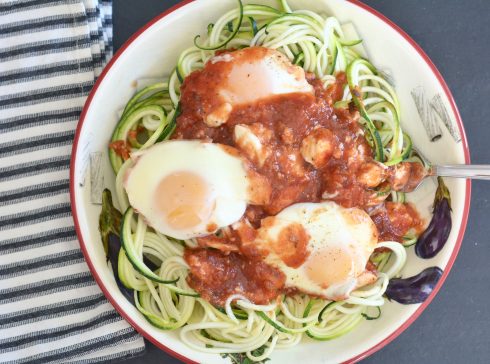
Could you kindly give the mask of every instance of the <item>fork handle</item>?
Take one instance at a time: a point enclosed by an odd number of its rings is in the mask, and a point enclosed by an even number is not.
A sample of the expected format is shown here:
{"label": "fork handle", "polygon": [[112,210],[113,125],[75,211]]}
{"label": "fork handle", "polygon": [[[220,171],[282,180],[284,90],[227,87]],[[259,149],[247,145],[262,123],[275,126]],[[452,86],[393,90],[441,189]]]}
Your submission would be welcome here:
{"label": "fork handle", "polygon": [[490,165],[433,165],[432,168],[431,175],[447,177],[464,178],[486,180],[490,180]]}

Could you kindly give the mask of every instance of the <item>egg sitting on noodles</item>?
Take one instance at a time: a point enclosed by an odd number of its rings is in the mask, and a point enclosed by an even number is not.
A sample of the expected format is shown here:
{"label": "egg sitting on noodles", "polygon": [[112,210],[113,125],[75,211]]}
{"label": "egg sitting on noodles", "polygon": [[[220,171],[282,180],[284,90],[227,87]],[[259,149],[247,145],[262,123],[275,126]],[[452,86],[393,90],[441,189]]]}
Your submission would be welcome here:
{"label": "egg sitting on noodles", "polygon": [[286,275],[286,288],[331,300],[339,300],[347,298],[354,289],[374,282],[377,278],[376,274],[366,269],[366,265],[378,242],[378,233],[375,225],[366,212],[357,208],[344,208],[333,202],[322,202],[320,203],[298,203],[288,207],[275,216],[264,219],[254,244],[262,250],[265,262],[278,269]]}

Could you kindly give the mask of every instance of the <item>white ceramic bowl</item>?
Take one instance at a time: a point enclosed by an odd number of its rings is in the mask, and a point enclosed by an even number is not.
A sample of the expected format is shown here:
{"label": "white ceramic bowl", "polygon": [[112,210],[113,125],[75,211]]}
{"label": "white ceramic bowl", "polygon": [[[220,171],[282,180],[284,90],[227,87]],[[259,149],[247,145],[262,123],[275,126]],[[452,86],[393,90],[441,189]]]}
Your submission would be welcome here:
{"label": "white ceramic bowl", "polygon": [[[102,152],[102,170],[105,186],[112,187],[115,179],[107,157],[107,145],[117,120],[117,111],[123,107],[134,91],[134,81],[142,78],[164,76],[170,73],[180,52],[191,45],[193,37],[226,11],[236,6],[235,0],[198,0],[184,2],[157,17],[137,32],[117,53],[99,78],[85,105],[77,130],[71,159],[71,193],[72,209],[79,240],[87,262],[100,287],[117,310],[142,334],[160,348],[187,362],[212,363],[226,363],[219,356],[204,354],[191,350],[179,340],[178,333],[163,331],[151,326],[139,312],[121,294],[107,265],[98,230],[100,206],[90,203],[89,153]],[[434,163],[469,163],[469,153],[461,120],[451,95],[439,72],[421,49],[405,33],[383,16],[357,1],[330,0],[289,0],[293,9],[303,8],[333,14],[342,22],[353,22],[364,43],[371,61],[379,68],[391,74],[401,103],[403,128],[411,135],[416,147]],[[469,209],[470,183],[463,180],[448,180],[447,184],[452,194],[453,226],[448,242],[442,251],[433,259],[423,260],[416,257],[411,247],[403,275],[416,274],[426,267],[436,265],[444,269],[444,275],[427,301],[420,305],[401,305],[397,303],[386,303],[380,320],[364,322],[352,332],[338,339],[326,342],[305,341],[291,349],[274,351],[272,363],[297,363],[305,360],[309,363],[333,363],[357,361],[376,351],[391,341],[412,323],[430,302],[440,288],[456,257],[462,240]],[[462,136],[459,142],[455,141],[441,121],[436,119],[443,137],[434,143],[429,140],[412,98],[411,91],[423,89],[428,100],[439,94],[455,129]],[[422,214],[428,217],[435,189],[434,182],[428,181],[412,197]]]}

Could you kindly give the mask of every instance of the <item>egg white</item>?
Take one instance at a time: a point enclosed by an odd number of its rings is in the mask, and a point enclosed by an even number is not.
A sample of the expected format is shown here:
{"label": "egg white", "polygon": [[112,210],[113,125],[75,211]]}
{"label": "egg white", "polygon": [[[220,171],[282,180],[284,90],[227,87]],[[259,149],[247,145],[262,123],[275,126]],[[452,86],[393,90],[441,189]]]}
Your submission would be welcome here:
{"label": "egg white", "polygon": [[[281,270],[286,276],[286,286],[308,294],[316,295],[327,299],[338,300],[347,298],[351,291],[375,277],[370,271],[370,278],[366,280],[365,268],[370,256],[376,247],[378,235],[376,227],[368,215],[362,210],[355,208],[344,208],[333,202],[324,202],[320,203],[300,203],[289,206],[274,217],[268,219],[267,224],[259,229],[259,237],[256,243],[269,252],[264,261]],[[306,270],[310,259],[324,249],[335,249],[344,253],[350,258],[350,271],[347,278],[325,287],[311,280]],[[289,267],[278,254],[270,247],[277,243],[281,231],[292,224],[301,224],[309,238],[307,247],[309,255],[300,267]],[[325,264],[329,264],[329,257],[325,257]],[[363,275],[363,279],[358,279]]]}
{"label": "egg white", "polygon": [[219,95],[222,103],[206,116],[205,122],[208,126],[215,127],[225,123],[234,107],[238,105],[248,104],[276,95],[295,93],[304,93],[313,94],[313,87],[307,82],[303,68],[292,64],[289,59],[276,50],[260,47],[248,47],[234,52],[216,56],[210,60],[210,64],[226,62],[230,67],[223,68],[224,81],[217,85],[215,89],[208,91]]}
{"label": "egg white", "polygon": [[[230,154],[222,145],[198,141],[182,140],[173,140],[156,144],[148,149],[133,153],[131,157],[135,162],[125,176],[124,185],[130,203],[139,213],[143,215],[147,223],[157,231],[177,239],[187,239],[210,234],[222,227],[227,226],[239,220],[246,210],[249,182],[246,170],[240,157]],[[202,178],[207,184],[209,193],[208,199],[212,212],[210,218],[191,228],[185,229],[175,229],[169,226],[166,217],[161,215],[155,207],[154,199],[157,188],[162,179],[176,172],[190,172]]]}

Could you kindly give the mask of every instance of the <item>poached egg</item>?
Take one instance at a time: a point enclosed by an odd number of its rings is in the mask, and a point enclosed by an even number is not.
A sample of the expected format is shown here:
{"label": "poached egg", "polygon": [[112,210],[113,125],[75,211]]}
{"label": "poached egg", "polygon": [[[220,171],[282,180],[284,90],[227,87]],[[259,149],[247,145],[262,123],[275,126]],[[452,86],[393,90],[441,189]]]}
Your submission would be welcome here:
{"label": "poached egg", "polygon": [[211,127],[218,127],[227,121],[230,114],[235,106],[247,104],[276,95],[295,93],[307,93],[313,95],[314,91],[312,86],[307,82],[303,68],[293,65],[286,56],[275,50],[262,47],[248,47],[243,49],[213,57],[208,62],[202,72],[216,73],[221,81],[211,85],[206,91],[209,95],[217,95],[217,99],[210,111],[204,118],[204,122]]}
{"label": "poached egg", "polygon": [[265,262],[283,272],[286,277],[286,287],[294,289],[309,294],[332,300],[341,300],[347,298],[354,289],[376,281],[376,275],[372,272],[366,270],[366,265],[378,242],[378,233],[375,225],[367,213],[357,208],[345,208],[333,202],[322,202],[320,203],[300,203],[289,206],[275,216],[264,219],[255,243],[265,252]]}
{"label": "poached egg", "polygon": [[244,213],[248,203],[259,203],[268,199],[267,188],[256,188],[265,182],[248,169],[245,162],[234,148],[214,143],[185,140],[173,140],[156,144],[149,148],[132,154],[131,157],[136,163],[127,171],[124,180],[124,186],[130,203],[139,214],[143,215],[147,223],[156,230],[168,236],[178,239],[188,239],[214,233],[220,228],[238,221]]}

